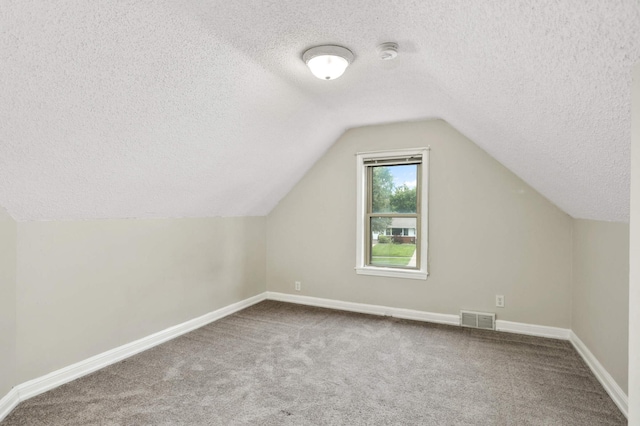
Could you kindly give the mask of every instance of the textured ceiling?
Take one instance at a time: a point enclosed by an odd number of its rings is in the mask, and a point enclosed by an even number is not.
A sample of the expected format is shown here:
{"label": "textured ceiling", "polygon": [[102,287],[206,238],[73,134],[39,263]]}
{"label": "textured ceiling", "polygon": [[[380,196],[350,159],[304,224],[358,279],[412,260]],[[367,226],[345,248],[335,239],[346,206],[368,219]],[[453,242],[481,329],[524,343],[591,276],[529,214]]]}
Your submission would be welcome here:
{"label": "textured ceiling", "polygon": [[[0,0],[0,202],[16,220],[264,215],[268,213],[347,127],[439,116],[449,122],[570,215],[580,218],[624,221],[629,217],[630,69],[640,58],[640,3],[636,0],[523,1],[381,0],[174,1],[61,2]],[[341,79],[327,82],[314,78],[299,58],[306,48],[325,42],[349,47],[357,58]],[[400,43],[398,59],[384,62],[377,59],[375,46],[388,40]]]}

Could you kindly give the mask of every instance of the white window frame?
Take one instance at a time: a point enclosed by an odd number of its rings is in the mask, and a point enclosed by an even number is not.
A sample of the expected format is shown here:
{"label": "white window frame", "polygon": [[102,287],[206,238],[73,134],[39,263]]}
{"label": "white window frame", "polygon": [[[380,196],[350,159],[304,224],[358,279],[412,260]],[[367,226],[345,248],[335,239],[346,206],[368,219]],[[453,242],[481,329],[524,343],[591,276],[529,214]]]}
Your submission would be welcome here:
{"label": "white window frame", "polygon": [[[357,166],[357,195],[356,246],[356,265],[355,270],[357,274],[399,278],[427,280],[428,274],[428,215],[429,147],[386,151],[361,152],[356,154]],[[420,269],[412,269],[372,266],[366,264],[366,246],[367,242],[366,227],[367,177],[367,167],[364,162],[374,159],[389,158],[422,155],[422,167],[420,187],[421,213],[420,218],[421,222],[419,239],[420,249]]]}

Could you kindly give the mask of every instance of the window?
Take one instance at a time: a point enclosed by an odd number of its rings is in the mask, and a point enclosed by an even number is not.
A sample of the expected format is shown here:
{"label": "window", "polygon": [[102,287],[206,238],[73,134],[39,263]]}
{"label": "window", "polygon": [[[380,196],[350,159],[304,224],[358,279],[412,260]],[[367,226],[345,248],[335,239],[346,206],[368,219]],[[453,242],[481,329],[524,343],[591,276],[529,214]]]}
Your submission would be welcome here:
{"label": "window", "polygon": [[357,154],[357,216],[356,273],[361,274],[418,279],[427,279],[428,191],[428,147],[406,150],[363,153]]}

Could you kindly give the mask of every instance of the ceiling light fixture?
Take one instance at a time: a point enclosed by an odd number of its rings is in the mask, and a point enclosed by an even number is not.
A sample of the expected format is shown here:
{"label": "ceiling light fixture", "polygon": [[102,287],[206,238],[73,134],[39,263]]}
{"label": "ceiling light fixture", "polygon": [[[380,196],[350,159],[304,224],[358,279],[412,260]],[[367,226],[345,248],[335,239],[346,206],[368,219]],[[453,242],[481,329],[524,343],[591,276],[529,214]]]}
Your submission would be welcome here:
{"label": "ceiling light fixture", "polygon": [[311,48],[304,53],[302,58],[315,77],[324,80],[331,80],[340,77],[354,58],[353,52],[343,47],[332,45],[324,45]]}

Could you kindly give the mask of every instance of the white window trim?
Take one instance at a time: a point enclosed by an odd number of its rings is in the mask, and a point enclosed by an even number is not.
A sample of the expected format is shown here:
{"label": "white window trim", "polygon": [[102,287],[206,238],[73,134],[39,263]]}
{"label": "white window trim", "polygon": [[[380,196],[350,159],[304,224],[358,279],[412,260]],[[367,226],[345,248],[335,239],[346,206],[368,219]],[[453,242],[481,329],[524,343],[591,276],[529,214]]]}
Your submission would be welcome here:
{"label": "white window trim", "polygon": [[[387,151],[378,151],[357,153],[356,157],[357,163],[357,204],[356,237],[356,265],[355,270],[357,274],[399,278],[427,280],[428,274],[428,209],[429,155],[430,147]],[[396,268],[367,266],[365,260],[365,247],[366,241],[365,228],[366,206],[366,182],[367,184],[365,161],[370,159],[406,156],[410,155],[422,155],[421,190],[421,233],[419,241],[421,245],[420,258],[420,270],[412,270]]]}

